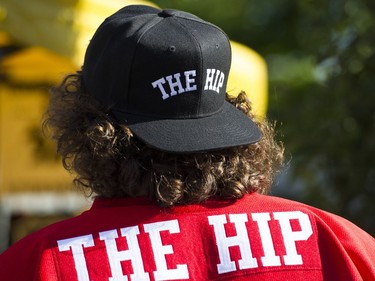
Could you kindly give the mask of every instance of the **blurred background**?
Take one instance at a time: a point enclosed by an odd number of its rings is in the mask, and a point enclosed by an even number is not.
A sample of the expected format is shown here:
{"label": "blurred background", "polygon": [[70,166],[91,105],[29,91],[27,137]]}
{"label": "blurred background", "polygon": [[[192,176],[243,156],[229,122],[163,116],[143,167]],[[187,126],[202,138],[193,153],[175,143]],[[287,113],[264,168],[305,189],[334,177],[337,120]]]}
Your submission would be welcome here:
{"label": "blurred background", "polygon": [[265,117],[277,122],[278,139],[284,142],[286,150],[286,167],[276,180],[271,194],[300,201],[345,217],[375,236],[375,12],[375,2],[371,0],[232,0],[178,0],[132,1],[118,0],[1,0],[0,5],[0,252],[25,235],[55,221],[75,215],[90,207],[91,201],[75,190],[72,184],[73,176],[63,170],[54,145],[40,131],[43,114],[48,103],[48,89],[60,82],[63,76],[80,68],[86,46],[98,25],[108,16],[125,5],[139,3],[188,11],[221,27],[231,39],[233,51],[233,64],[227,90],[234,95],[245,89],[253,103],[257,118]]}

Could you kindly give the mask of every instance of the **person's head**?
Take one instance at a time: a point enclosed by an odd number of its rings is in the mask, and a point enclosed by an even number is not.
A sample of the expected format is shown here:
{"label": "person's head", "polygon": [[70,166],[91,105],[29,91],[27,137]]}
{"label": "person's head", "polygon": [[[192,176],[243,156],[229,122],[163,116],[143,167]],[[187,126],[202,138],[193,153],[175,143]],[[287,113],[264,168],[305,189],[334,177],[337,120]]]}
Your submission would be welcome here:
{"label": "person's head", "polygon": [[251,112],[251,106],[244,92],[232,98],[225,93],[231,60],[230,42],[224,32],[217,27],[185,12],[170,10],[163,11],[145,6],[127,6],[106,19],[96,32],[87,49],[82,71],[67,76],[60,86],[52,90],[52,95],[45,123],[51,130],[66,168],[77,173],[76,182],[98,196],[107,198],[145,196],[153,198],[162,206],[169,206],[201,202],[212,197],[226,199],[240,198],[246,193],[255,191],[267,193],[275,173],[280,167],[283,157],[283,146],[275,141],[273,127],[266,120],[257,122]]}

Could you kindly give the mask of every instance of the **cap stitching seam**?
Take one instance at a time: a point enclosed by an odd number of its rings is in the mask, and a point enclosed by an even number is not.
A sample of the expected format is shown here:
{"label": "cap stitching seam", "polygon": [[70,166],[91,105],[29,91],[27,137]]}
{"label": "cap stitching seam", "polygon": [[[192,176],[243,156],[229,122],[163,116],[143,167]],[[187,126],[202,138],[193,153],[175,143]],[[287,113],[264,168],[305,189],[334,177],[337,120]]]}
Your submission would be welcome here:
{"label": "cap stitching seam", "polygon": [[[131,81],[130,77],[132,72],[134,60],[135,60],[135,54],[138,48],[139,43],[143,36],[151,29],[158,25],[162,20],[162,18],[155,17],[157,18],[154,18],[143,27],[144,28],[143,32],[139,35],[135,45],[133,53],[129,67],[130,68],[128,80],[130,83]],[[130,104],[129,103],[129,99],[130,95],[127,95],[126,105]],[[131,90],[130,89],[131,84],[129,83],[127,91]]]}
{"label": "cap stitching seam", "polygon": [[[199,97],[198,105],[196,115],[198,116],[200,115],[201,107],[201,102],[202,94],[204,94],[203,87],[204,89],[204,83],[203,79],[204,75],[203,62],[203,55],[201,47],[198,40],[197,39],[192,33],[188,32],[188,28],[182,23],[175,18],[173,18],[174,21],[181,26],[187,35],[191,37],[194,41],[196,46],[198,46],[200,54],[200,72],[201,74],[199,78],[200,80],[201,89],[198,90],[202,90],[202,93]],[[196,21],[197,22],[201,23],[202,22]]]}

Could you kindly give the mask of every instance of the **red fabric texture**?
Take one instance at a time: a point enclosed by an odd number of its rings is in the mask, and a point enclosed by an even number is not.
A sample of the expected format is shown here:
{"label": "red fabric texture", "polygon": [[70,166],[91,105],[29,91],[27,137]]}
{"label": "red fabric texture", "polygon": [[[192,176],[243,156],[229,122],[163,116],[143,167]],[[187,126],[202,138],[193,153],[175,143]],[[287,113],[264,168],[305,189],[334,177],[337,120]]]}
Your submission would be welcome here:
{"label": "red fabric texture", "polygon": [[[212,200],[200,205],[180,206],[170,209],[161,209],[145,198],[109,199],[96,199],[91,209],[78,216],[49,226],[30,235],[13,245],[0,256],[0,280],[96,281],[109,280],[280,280],[375,280],[375,239],[353,224],[340,217],[300,203],[275,197],[261,195],[254,193],[236,201],[218,201]],[[111,235],[117,236],[111,239]]]}

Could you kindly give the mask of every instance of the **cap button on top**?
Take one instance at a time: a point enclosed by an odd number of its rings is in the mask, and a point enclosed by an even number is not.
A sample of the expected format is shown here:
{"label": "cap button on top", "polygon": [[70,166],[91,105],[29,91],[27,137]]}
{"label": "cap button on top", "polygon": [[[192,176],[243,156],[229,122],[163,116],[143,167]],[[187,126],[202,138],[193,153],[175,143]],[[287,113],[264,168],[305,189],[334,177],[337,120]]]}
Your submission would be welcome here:
{"label": "cap button on top", "polygon": [[159,16],[164,17],[171,17],[176,15],[180,12],[175,10],[169,9],[165,9],[167,10],[162,10],[159,14]]}

